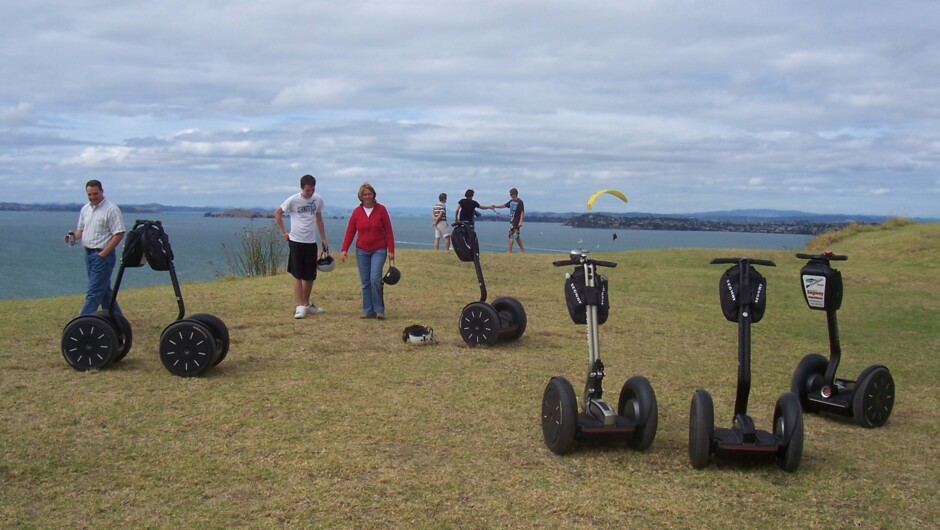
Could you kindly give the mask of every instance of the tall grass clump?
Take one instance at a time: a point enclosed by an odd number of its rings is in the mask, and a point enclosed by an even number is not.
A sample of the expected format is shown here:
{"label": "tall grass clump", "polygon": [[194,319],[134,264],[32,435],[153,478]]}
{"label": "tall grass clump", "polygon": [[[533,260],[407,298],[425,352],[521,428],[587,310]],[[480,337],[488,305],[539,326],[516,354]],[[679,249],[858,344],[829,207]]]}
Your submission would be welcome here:
{"label": "tall grass clump", "polygon": [[239,235],[239,249],[229,249],[223,242],[222,247],[228,269],[232,276],[274,276],[285,265],[287,252],[285,243],[280,230],[273,221],[268,225],[255,229],[253,220],[249,220],[249,224]]}
{"label": "tall grass clump", "polygon": [[913,224],[912,220],[901,217],[893,217],[880,224],[867,224],[851,223],[840,229],[828,231],[811,240],[806,247],[807,250],[826,250],[831,248],[835,244],[862,233],[896,229],[905,226]]}

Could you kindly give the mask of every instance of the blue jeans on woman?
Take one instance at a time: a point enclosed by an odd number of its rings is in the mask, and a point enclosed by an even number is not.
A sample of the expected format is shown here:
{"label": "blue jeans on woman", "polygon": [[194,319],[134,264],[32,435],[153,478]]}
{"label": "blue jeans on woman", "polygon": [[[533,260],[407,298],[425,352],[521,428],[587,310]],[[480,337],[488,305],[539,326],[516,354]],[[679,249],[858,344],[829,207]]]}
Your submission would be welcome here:
{"label": "blue jeans on woman", "polygon": [[[97,251],[86,252],[86,268],[88,276],[88,284],[86,298],[80,311],[80,315],[86,315],[94,313],[98,310],[99,306],[103,309],[108,310],[112,295],[111,280],[112,272],[116,262],[116,251],[105,257],[100,257]],[[115,299],[114,312],[120,313],[121,311]]]}
{"label": "blue jeans on woman", "polygon": [[385,312],[383,293],[383,269],[387,256],[387,249],[383,248],[375,251],[367,251],[356,248],[357,263],[362,292],[362,307],[365,315],[372,315]]}

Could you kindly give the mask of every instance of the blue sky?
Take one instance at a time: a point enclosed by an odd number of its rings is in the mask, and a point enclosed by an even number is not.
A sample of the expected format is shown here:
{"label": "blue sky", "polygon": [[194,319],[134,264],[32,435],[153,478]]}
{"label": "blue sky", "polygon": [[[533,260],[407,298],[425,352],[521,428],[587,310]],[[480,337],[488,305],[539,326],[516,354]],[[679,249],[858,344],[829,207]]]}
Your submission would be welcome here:
{"label": "blue sky", "polygon": [[615,200],[597,206],[604,211],[678,213],[744,208],[791,209],[818,212],[940,217],[940,2],[810,1],[471,1],[141,1],[35,0],[0,4],[5,30],[0,33],[0,202],[82,202],[87,178],[103,180],[107,197],[119,203],[275,207],[298,188],[300,175],[313,173],[328,207],[351,207],[360,182],[373,182],[380,201],[392,207],[431,206],[442,190],[455,201],[471,186],[483,204],[507,200],[507,189],[517,186],[530,211],[584,211],[586,198],[595,190],[616,187],[630,196],[628,205]]}

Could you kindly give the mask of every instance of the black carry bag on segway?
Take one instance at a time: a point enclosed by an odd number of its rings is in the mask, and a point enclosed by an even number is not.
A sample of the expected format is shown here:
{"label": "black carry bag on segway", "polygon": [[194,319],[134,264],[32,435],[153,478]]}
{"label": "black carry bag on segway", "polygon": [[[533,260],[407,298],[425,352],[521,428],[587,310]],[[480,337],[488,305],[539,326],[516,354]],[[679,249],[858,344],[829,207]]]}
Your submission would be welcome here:
{"label": "black carry bag on segway", "polygon": [[172,247],[160,221],[137,220],[132,230],[127,233],[121,261],[108,310],[74,319],[65,327],[62,340],[62,353],[69,365],[78,370],[84,370],[104,368],[124,357],[130,349],[132,341],[131,324],[120,314],[112,311],[126,268],[137,268],[147,264],[154,270],[169,272],[179,308],[177,320],[166,327],[161,334],[159,351],[164,367],[173,374],[185,377],[199,375],[223,361],[228,352],[230,341],[227,327],[222,320],[212,314],[195,314],[184,320],[185,308],[174,266]]}

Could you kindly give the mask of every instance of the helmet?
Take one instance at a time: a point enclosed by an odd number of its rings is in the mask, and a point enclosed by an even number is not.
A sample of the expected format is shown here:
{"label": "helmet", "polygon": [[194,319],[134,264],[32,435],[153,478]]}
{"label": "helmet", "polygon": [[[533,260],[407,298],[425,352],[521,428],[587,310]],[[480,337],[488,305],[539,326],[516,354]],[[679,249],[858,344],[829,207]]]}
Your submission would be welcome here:
{"label": "helmet", "polygon": [[394,285],[398,283],[401,277],[401,274],[398,268],[394,266],[394,262],[392,261],[390,266],[383,278],[383,283],[390,285]]}
{"label": "helmet", "polygon": [[330,255],[328,250],[324,250],[320,255],[320,258],[316,262],[316,267],[318,271],[325,272],[329,272],[335,269],[336,265],[335,259]]}
{"label": "helmet", "polygon": [[433,332],[432,328],[415,324],[405,328],[402,334],[403,341],[407,343],[409,342],[413,344],[425,344],[436,343],[436,341],[433,337]]}

